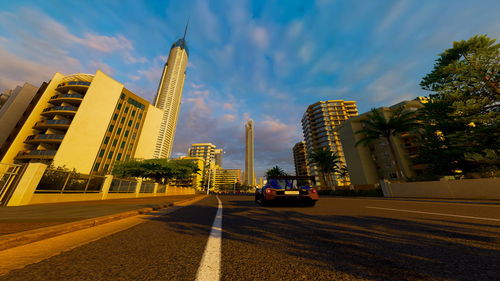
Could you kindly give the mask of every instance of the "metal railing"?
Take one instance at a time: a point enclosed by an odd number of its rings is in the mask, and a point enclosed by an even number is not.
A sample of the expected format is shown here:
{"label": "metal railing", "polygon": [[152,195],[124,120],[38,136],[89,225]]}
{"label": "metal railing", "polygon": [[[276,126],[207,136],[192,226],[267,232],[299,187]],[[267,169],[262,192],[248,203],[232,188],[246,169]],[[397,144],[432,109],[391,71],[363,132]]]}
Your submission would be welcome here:
{"label": "metal railing", "polygon": [[129,180],[114,178],[116,179],[113,179],[110,187],[108,192],[111,193],[134,193],[137,185],[137,181],[133,180]]}
{"label": "metal railing", "polygon": [[154,188],[155,184],[154,182],[145,182],[144,180],[141,184],[140,191],[140,193],[152,193],[154,192]]}
{"label": "metal railing", "polygon": [[17,156],[31,155],[32,156],[55,156],[55,155],[57,151],[55,150],[32,150],[30,151],[21,151]]}
{"label": "metal railing", "polygon": [[65,135],[63,134],[40,134],[36,135],[31,135],[27,137],[26,141],[35,140],[43,140],[41,139],[50,140],[61,140],[63,139]]}
{"label": "metal railing", "polygon": [[80,174],[75,172],[52,169],[47,169],[41,179],[34,193],[99,193],[101,190],[105,180],[105,176],[88,175]]}
{"label": "metal railing", "polygon": [[82,99],[84,96],[81,94],[57,94],[59,95],[52,96],[51,99],[66,98],[75,98]]}
{"label": "metal railing", "polygon": [[54,107],[49,107],[44,109],[43,112],[54,111],[77,111],[78,108],[77,107],[69,106],[52,106]]}

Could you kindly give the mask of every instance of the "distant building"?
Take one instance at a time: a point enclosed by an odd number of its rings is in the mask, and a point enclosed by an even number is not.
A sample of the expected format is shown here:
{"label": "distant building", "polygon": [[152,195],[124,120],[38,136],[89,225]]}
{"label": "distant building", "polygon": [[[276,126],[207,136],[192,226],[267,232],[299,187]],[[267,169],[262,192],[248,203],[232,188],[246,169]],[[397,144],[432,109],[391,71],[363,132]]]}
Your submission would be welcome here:
{"label": "distant building", "polygon": [[236,183],[240,183],[241,171],[240,169],[230,169],[216,168],[214,174],[215,174],[213,188],[217,190],[232,190],[235,186]]}
{"label": "distant building", "polygon": [[[396,166],[390,156],[390,151],[387,141],[383,139],[376,140],[367,146],[361,145],[355,146],[355,143],[361,139],[362,135],[354,133],[363,128],[360,121],[367,118],[369,112],[350,119],[339,126],[338,130],[344,151],[350,178],[352,183],[361,185],[378,183],[381,178],[392,180],[396,180]],[[397,158],[402,167],[404,174],[408,177],[413,177],[422,173],[423,165],[413,165],[410,159],[416,156],[418,149],[418,145],[414,136],[407,133],[400,136],[392,137]],[[376,109],[383,113],[386,118],[390,117],[395,109],[402,107],[411,111],[415,111],[423,107],[422,103],[418,99],[410,101],[404,101],[389,107],[383,107]]]}
{"label": "distant building", "polygon": [[154,158],[170,158],[175,135],[177,122],[180,109],[183,88],[186,75],[186,69],[188,61],[189,51],[185,40],[187,25],[183,38],[178,39],[171,47],[168,58],[164,66],[157,93],[155,100],[155,106],[163,110],[163,114],[154,153]]}
{"label": "distant building", "polygon": [[169,184],[172,186],[183,187],[192,187],[198,190],[203,190],[203,185],[202,187],[203,179],[203,174],[205,167],[205,163],[203,158],[199,157],[193,157],[183,156],[178,159],[189,160],[195,163],[197,167],[200,171],[199,172],[192,175],[193,176],[188,179],[184,180],[175,180]]}
{"label": "distant building", "polygon": [[223,149],[216,149],[215,152],[215,164],[220,167],[222,167],[222,160],[224,152]]}
{"label": "distant building", "polygon": [[254,125],[253,120],[249,119],[245,125],[245,162],[244,183],[245,185],[254,186],[256,185],[256,182],[254,168]]}
{"label": "distant building", "polygon": [[216,168],[215,157],[216,146],[211,143],[194,143],[188,150],[188,157],[201,157],[204,161],[205,168],[202,176],[204,181],[203,185],[205,188],[208,184],[213,185],[213,179],[214,175],[213,170]]}
{"label": "distant building", "polygon": [[5,90],[1,93],[0,94],[0,110],[2,107],[6,102],[9,98],[13,90],[11,89],[7,89]]}
{"label": "distant building", "polygon": [[[344,153],[340,142],[339,135],[334,129],[346,120],[354,116],[358,115],[356,101],[332,100],[327,101],[320,101],[309,106],[305,112],[302,119],[302,126],[306,147],[306,151],[327,148],[338,154],[343,165],[345,165]],[[308,163],[308,169],[311,176],[315,176],[317,181],[321,187],[326,186],[315,164],[313,163]],[[330,183],[329,186],[337,185],[341,185],[349,182],[334,174],[334,182]]]}
{"label": "distant building", "polygon": [[295,171],[296,176],[309,176],[309,174],[307,164],[307,160],[306,145],[304,141],[303,141],[296,143],[293,148],[293,155],[294,159]]}
{"label": "distant building", "polygon": [[[18,86],[14,89],[3,92],[9,94],[5,95],[8,98],[0,109],[0,158],[5,153],[6,149],[10,144],[18,130],[22,126],[25,119],[24,117],[30,113],[33,107],[32,105],[37,102],[41,94],[38,90],[39,88],[28,83],[25,83],[22,87]],[[42,84],[46,86],[46,83]]]}
{"label": "distant building", "polygon": [[150,104],[144,99],[136,95],[127,89],[120,83],[98,70],[95,74],[81,74],[65,75],[58,73],[54,75],[36,103],[0,162],[7,163],[42,162],[72,169],[84,174],[93,173],[105,174],[110,172],[115,162],[135,158],[152,158],[155,142],[158,136],[159,127],[163,111]]}

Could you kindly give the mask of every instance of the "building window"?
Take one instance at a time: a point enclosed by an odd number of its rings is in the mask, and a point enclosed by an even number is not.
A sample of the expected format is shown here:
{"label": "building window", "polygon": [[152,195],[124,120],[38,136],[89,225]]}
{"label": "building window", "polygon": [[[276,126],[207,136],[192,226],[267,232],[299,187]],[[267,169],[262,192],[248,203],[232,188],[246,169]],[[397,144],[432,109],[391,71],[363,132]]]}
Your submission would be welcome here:
{"label": "building window", "polygon": [[122,93],[120,96],[120,100],[121,98],[122,100],[125,98],[125,94]]}
{"label": "building window", "polygon": [[134,109],[131,113],[131,116],[135,116],[136,112]]}
{"label": "building window", "polygon": [[119,153],[118,152],[116,160],[121,160],[122,155],[123,154]]}
{"label": "building window", "polygon": [[104,142],[104,144],[107,144],[109,141],[109,137],[107,137],[109,136],[105,137]]}
{"label": "building window", "polygon": [[123,124],[125,120],[125,116],[124,118],[123,116],[120,122],[121,123]]}
{"label": "building window", "polygon": [[142,117],[142,113],[139,113],[138,118],[141,119]]}
{"label": "building window", "polygon": [[140,125],[140,123],[136,123],[135,128],[138,129]]}
{"label": "building window", "polygon": [[106,158],[111,159],[113,155],[113,151],[111,151],[108,153],[108,157]]}
{"label": "building window", "polygon": [[126,107],[124,111],[126,113],[128,113],[129,107]]}
{"label": "building window", "polygon": [[127,137],[128,137],[129,133],[128,129],[127,132],[126,130],[124,136]]}
{"label": "building window", "polygon": [[128,126],[131,126],[133,122],[134,121],[130,120],[129,119]]}
{"label": "building window", "polygon": [[105,165],[103,170],[106,172],[107,172],[109,168],[109,164],[107,164]]}
{"label": "building window", "polygon": [[125,141],[123,141],[120,146],[120,148],[124,148],[125,146]]}
{"label": "building window", "polygon": [[116,139],[112,142],[112,146],[116,146],[118,140]]}
{"label": "building window", "polygon": [[115,113],[113,116],[113,120],[117,120],[118,114]]}
{"label": "building window", "polygon": [[114,127],[114,125],[110,125],[108,131],[111,132],[113,131]]}
{"label": "building window", "polygon": [[99,157],[103,157],[105,150],[103,149],[101,149],[99,153]]}
{"label": "building window", "polygon": [[122,105],[120,102],[117,107],[118,110],[120,110],[122,106]]}
{"label": "building window", "polygon": [[101,163],[96,163],[94,166],[93,171],[97,172],[99,168],[100,164]]}
{"label": "building window", "polygon": [[122,128],[118,128],[116,134],[120,134],[122,130]]}

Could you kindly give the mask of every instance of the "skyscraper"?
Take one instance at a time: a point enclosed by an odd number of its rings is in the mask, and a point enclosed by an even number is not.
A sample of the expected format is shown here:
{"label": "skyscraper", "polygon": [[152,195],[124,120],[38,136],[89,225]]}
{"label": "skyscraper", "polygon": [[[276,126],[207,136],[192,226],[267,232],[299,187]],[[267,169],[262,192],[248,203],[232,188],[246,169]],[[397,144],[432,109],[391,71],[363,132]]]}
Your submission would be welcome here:
{"label": "skyscraper", "polygon": [[171,153],[174,140],[179,111],[182,97],[182,93],[184,84],[189,53],[185,38],[187,29],[186,25],[184,36],[176,41],[171,47],[168,59],[165,64],[155,100],[155,106],[165,111],[164,112],[154,153],[154,158],[169,158]]}
{"label": "skyscraper", "polygon": [[249,119],[245,126],[245,165],[244,180],[244,184],[252,186],[256,185],[254,170],[254,129],[253,120]]}
{"label": "skyscraper", "polygon": [[307,160],[306,145],[304,141],[303,141],[296,143],[293,148],[293,153],[295,168],[295,172],[296,176],[309,176],[309,173],[307,167]]}
{"label": "skyscraper", "polygon": [[[329,150],[337,153],[340,159],[342,165],[346,165],[342,147],[340,142],[339,133],[335,130],[340,124],[351,117],[358,115],[356,101],[332,100],[320,101],[309,106],[303,116],[302,123],[304,138],[306,145],[306,151],[328,148]],[[311,175],[316,177],[322,188],[327,184],[322,181],[322,177],[319,176],[319,171],[314,163],[308,163],[308,170]],[[348,179],[343,179],[334,174],[335,181],[328,186],[336,185],[349,184]]]}

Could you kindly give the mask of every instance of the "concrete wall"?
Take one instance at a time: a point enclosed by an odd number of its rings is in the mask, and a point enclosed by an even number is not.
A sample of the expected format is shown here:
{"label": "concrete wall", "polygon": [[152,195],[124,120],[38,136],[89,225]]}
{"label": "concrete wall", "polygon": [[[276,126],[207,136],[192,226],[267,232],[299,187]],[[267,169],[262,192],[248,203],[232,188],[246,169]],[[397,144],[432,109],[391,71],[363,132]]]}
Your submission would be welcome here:
{"label": "concrete wall", "polygon": [[154,157],[154,153],[160,129],[160,127],[164,111],[155,107],[151,105],[148,105],[147,111],[142,129],[141,128],[140,136],[134,158],[145,159],[151,159]]}
{"label": "concrete wall", "polygon": [[99,70],[98,70],[95,75],[75,116],[58,149],[53,162],[55,166],[64,166],[70,169],[74,169],[78,172],[88,174],[92,171],[92,167],[113,114],[115,108],[123,89],[123,84],[117,82]]}
{"label": "concrete wall", "polygon": [[500,178],[487,178],[483,179],[448,180],[438,181],[419,182],[401,183],[397,183],[381,182],[381,186],[384,193],[384,197],[401,197],[424,198],[437,198],[460,199],[500,199]]}

